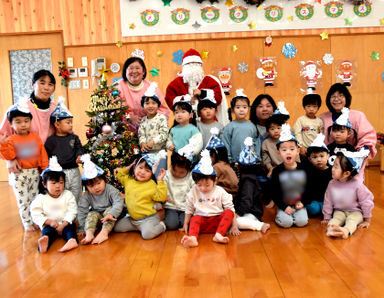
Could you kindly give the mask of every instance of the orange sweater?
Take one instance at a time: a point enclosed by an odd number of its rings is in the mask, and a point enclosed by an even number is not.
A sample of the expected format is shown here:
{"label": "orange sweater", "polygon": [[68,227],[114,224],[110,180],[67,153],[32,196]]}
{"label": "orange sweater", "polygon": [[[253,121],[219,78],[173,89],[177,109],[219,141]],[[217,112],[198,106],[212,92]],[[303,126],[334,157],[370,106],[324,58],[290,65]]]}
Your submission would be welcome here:
{"label": "orange sweater", "polygon": [[0,149],[1,154],[4,159],[9,160],[17,159],[20,166],[24,169],[39,168],[43,170],[48,166],[48,157],[43,143],[41,139],[37,134],[30,132],[27,136],[14,134],[9,137],[9,141],[5,143],[1,144]]}

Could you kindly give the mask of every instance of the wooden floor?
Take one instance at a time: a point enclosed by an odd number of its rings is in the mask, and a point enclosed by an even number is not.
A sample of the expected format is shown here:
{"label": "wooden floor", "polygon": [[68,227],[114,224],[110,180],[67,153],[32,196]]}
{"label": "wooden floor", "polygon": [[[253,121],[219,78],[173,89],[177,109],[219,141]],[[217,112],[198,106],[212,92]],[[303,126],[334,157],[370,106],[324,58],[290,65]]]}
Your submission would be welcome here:
{"label": "wooden floor", "polygon": [[336,240],[325,237],[325,228],[320,225],[320,219],[312,219],[306,228],[280,229],[273,223],[274,211],[267,210],[264,220],[271,223],[271,230],[264,235],[259,232],[244,231],[239,237],[231,237],[229,245],[220,245],[211,241],[212,235],[201,235],[199,248],[185,249],[180,244],[181,232],[167,232],[156,239],[145,241],[136,233],[112,234],[108,242],[98,246],[83,246],[65,254],[56,251],[65,241],[57,240],[46,254],[38,254],[36,243],[41,232],[24,233],[21,227],[15,200],[9,186],[5,182],[0,184],[0,297],[202,297],[384,297],[384,177],[376,166],[366,170],[366,183],[375,195],[375,205],[371,227],[367,230],[358,230],[349,240]]}

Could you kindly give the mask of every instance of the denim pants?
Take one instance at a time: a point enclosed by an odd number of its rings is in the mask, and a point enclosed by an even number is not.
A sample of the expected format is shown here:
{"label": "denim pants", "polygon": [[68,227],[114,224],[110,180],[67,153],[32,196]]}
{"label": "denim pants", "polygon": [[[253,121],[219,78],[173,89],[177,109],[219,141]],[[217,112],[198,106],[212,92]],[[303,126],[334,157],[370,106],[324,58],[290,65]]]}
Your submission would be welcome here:
{"label": "denim pants", "polygon": [[310,204],[306,205],[307,212],[309,217],[317,217],[322,215],[323,202],[316,201],[312,201]]}
{"label": "denim pants", "polygon": [[[77,241],[76,227],[75,223],[71,223],[73,224],[69,224],[63,229],[61,237],[67,242],[69,239],[73,238]],[[48,249],[54,241],[60,236],[57,232],[56,229],[50,226],[45,226],[42,231],[42,236],[48,236]]]}
{"label": "denim pants", "polygon": [[164,222],[166,226],[167,230],[175,230],[179,228],[183,227],[184,224],[185,212],[180,210],[164,208],[165,212],[165,217]]}
{"label": "denim pants", "polygon": [[286,213],[285,212],[285,211],[278,208],[276,216],[275,221],[279,226],[285,228],[289,228],[295,225],[298,227],[302,227],[308,224],[308,217],[306,208],[305,207],[299,210],[295,210],[294,206],[290,207],[296,211],[292,214],[290,215]]}

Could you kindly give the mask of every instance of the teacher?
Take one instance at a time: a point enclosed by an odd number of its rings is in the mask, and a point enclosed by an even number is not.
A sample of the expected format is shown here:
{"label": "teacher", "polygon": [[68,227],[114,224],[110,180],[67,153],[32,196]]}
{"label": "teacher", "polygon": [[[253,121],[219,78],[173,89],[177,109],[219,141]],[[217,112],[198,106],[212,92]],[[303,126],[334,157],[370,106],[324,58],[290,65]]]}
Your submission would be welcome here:
{"label": "teacher", "polygon": [[[123,105],[129,106],[130,110],[130,118],[133,123],[138,127],[142,118],[147,115],[146,113],[141,105],[141,101],[142,97],[149,86],[151,81],[146,80],[147,70],[144,62],[141,58],[137,57],[129,57],[125,62],[122,71],[122,75],[123,79],[119,83],[118,88],[120,91],[120,96],[123,101]],[[164,99],[163,95],[157,87],[156,92],[158,96],[161,104],[159,108],[158,112],[165,115],[168,120],[170,112],[164,103]]]}

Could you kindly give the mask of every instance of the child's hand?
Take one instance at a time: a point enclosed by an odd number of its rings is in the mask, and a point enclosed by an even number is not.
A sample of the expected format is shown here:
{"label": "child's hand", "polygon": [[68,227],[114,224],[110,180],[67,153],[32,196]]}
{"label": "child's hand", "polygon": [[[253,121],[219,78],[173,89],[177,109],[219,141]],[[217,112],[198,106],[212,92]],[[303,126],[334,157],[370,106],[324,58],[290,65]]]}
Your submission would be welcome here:
{"label": "child's hand", "polygon": [[300,201],[298,201],[295,205],[295,209],[298,210],[302,209],[304,206],[302,202]]}
{"label": "child's hand", "polygon": [[8,137],[4,135],[0,135],[0,144],[2,144],[8,142]]}
{"label": "child's hand", "polygon": [[51,226],[51,227],[56,229],[59,225],[57,221],[55,220],[47,219],[44,224],[50,226]]}
{"label": "child's hand", "polygon": [[268,172],[267,177],[270,177],[272,175],[273,169],[272,167]]}
{"label": "child's hand", "polygon": [[21,167],[16,159],[12,160],[8,160],[6,161],[7,167],[9,173],[19,174],[21,169]]}
{"label": "child's hand", "polygon": [[295,212],[294,209],[293,209],[289,206],[288,205],[284,211],[286,214],[291,215]]}
{"label": "child's hand", "polygon": [[181,231],[187,234],[188,234],[188,224],[184,224],[182,228],[179,229],[179,231]]}
{"label": "child's hand", "polygon": [[148,149],[152,149],[154,145],[154,141],[152,140],[150,141],[146,144]]}
{"label": "child's hand", "polygon": [[60,235],[61,235],[63,230],[69,223],[65,221],[63,223],[59,224],[57,228],[56,229],[57,233]]}
{"label": "child's hand", "polygon": [[141,150],[142,152],[146,152],[148,150],[147,145],[146,143],[142,143],[140,144]]}
{"label": "child's hand", "polygon": [[200,96],[201,94],[201,90],[199,89],[194,89],[193,91],[193,95],[196,96]]}
{"label": "child's hand", "polygon": [[328,219],[324,219],[321,221],[321,225],[328,225],[329,221]]}
{"label": "child's hand", "polygon": [[370,219],[364,219],[364,221],[358,225],[359,230],[360,229],[364,228],[368,228],[370,224]]}
{"label": "child's hand", "polygon": [[172,202],[172,200],[168,195],[166,201],[168,202]]}
{"label": "child's hand", "polygon": [[300,155],[305,156],[306,156],[307,150],[307,148],[302,145],[301,144],[300,151]]}
{"label": "child's hand", "polygon": [[100,220],[102,224],[103,223],[107,221],[114,221],[118,220],[111,215],[112,214],[108,214]]}
{"label": "child's hand", "polygon": [[76,160],[77,165],[78,164],[82,163],[81,158],[81,156],[78,156]]}
{"label": "child's hand", "polygon": [[157,181],[163,181],[163,179],[166,173],[165,169],[161,168],[163,169],[160,169],[159,176],[158,174]]}

